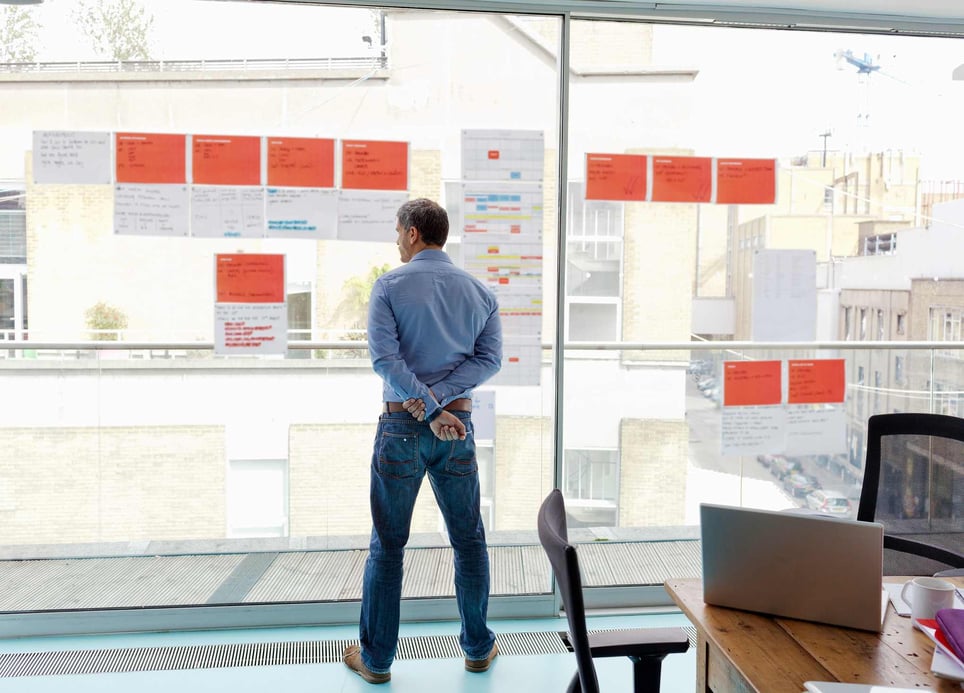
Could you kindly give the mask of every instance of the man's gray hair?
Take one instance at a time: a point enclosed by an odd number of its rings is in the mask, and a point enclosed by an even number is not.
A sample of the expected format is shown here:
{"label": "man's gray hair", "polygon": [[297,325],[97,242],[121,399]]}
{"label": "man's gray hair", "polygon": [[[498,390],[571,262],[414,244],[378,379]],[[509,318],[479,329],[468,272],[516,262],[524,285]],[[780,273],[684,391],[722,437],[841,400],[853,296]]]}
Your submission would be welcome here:
{"label": "man's gray hair", "polygon": [[400,226],[406,230],[414,226],[419,232],[422,240],[426,245],[443,247],[446,243],[449,229],[449,222],[446,210],[435,202],[426,198],[418,198],[404,203],[397,212],[397,218]]}

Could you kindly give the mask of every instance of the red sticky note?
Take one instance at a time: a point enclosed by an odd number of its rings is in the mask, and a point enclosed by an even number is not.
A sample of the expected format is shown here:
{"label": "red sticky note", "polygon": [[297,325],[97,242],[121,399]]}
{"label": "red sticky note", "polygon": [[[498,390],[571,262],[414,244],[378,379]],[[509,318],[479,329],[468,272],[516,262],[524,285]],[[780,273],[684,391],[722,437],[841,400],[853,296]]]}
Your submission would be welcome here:
{"label": "red sticky note", "polygon": [[117,183],[170,184],[186,184],[186,136],[181,134],[161,134],[117,132],[115,142],[115,171]]}
{"label": "red sticky note", "polygon": [[267,185],[272,186],[334,188],[334,139],[281,137],[269,137],[267,148]]}
{"label": "red sticky note", "polygon": [[346,189],[406,191],[408,186],[408,142],[343,140],[342,145],[342,188]]}
{"label": "red sticky note", "polygon": [[586,183],[585,200],[645,201],[647,194],[647,157],[643,155],[603,154],[588,153],[586,157]]}
{"label": "red sticky note", "polygon": [[220,303],[283,303],[285,299],[284,256],[280,254],[217,254],[216,259],[216,300]]}
{"label": "red sticky note", "polygon": [[724,406],[745,406],[781,404],[781,363],[778,359],[771,361],[732,361],[723,363],[724,385]]}
{"label": "red sticky note", "polygon": [[845,359],[810,359],[808,360],[788,360],[788,404],[816,403],[838,403],[844,401],[845,391]]}
{"label": "red sticky note", "polygon": [[716,202],[722,204],[773,204],[776,199],[776,159],[742,159],[722,158],[716,160],[717,176],[717,191]]}
{"label": "red sticky note", "polygon": [[193,135],[192,140],[192,168],[194,184],[219,185],[260,185],[261,167],[261,138],[254,136]]}
{"label": "red sticky note", "polygon": [[666,156],[653,156],[653,165],[652,202],[674,202],[703,203],[711,201],[712,185],[712,159],[704,157]]}

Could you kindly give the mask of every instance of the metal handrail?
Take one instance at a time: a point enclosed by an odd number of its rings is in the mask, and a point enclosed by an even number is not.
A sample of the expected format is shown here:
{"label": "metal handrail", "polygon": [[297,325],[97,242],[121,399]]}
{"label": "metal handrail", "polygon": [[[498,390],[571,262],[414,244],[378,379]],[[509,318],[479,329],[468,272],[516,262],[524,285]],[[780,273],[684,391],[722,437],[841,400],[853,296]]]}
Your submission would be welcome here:
{"label": "metal handrail", "polygon": [[[793,342],[711,341],[683,342],[566,342],[562,348],[568,351],[713,351],[728,350],[743,351],[766,350],[865,350],[888,349],[921,350],[964,350],[964,341],[851,341]],[[50,342],[19,340],[0,340],[0,349],[54,349],[119,350],[168,349],[205,351],[214,349],[214,343],[209,341],[181,342],[78,341],[70,342]],[[368,349],[368,341],[324,341],[294,340],[288,342],[287,348],[293,350],[332,349]],[[541,348],[547,351],[554,346],[549,343],[542,343]]]}
{"label": "metal handrail", "polygon": [[0,73],[7,72],[51,73],[60,72],[174,72],[229,71],[304,70],[367,69],[387,68],[387,56],[381,55],[352,57],[252,59],[115,61],[73,61],[0,63]]}

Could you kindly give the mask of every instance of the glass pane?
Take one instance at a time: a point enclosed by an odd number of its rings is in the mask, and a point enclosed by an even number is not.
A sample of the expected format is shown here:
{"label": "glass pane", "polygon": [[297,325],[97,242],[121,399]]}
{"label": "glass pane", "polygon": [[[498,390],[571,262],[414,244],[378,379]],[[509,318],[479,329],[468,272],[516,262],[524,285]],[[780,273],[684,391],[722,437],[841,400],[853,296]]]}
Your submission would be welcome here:
{"label": "glass pane", "polygon": [[4,331],[13,330],[15,326],[14,320],[15,298],[14,293],[15,279],[0,279],[0,331]]}
{"label": "glass pane", "polygon": [[[366,346],[369,297],[376,278],[401,265],[394,218],[401,201],[424,196],[440,201],[449,210],[451,259],[497,293],[503,310],[505,360],[501,373],[478,388],[474,422],[486,434],[478,449],[485,526],[492,550],[534,529],[532,511],[553,485],[553,351],[545,347],[555,334],[557,227],[560,17],[250,2],[136,1],[145,14],[119,28],[134,46],[90,39],[76,0],[9,10],[37,20],[30,48],[44,80],[0,63],[14,107],[0,109],[0,214],[20,218],[30,257],[10,278],[0,258],[0,331],[30,313],[29,347],[0,351],[5,364],[0,405],[0,446],[14,461],[0,472],[2,543],[19,555],[31,555],[39,544],[106,554],[191,542],[199,551],[231,554],[280,544],[367,550],[371,526],[368,493],[373,436],[384,398]],[[216,255],[284,255],[283,318],[289,342],[279,353],[213,353]],[[114,155],[120,132],[134,137],[186,136],[167,153],[185,160],[173,183],[162,183],[161,162],[131,167],[150,180],[120,181]],[[108,137],[84,162],[96,175],[57,181],[46,178],[33,133],[75,133],[86,146]],[[200,140],[257,139],[251,152],[216,171],[226,180],[202,190]],[[413,545],[449,549],[429,483],[424,484],[413,515]],[[351,157],[347,143],[401,143],[406,154],[365,177],[378,161]],[[531,571],[524,585],[501,573],[492,576],[494,595],[548,592],[548,572]],[[299,597],[321,601],[359,598],[360,580],[322,595],[323,580],[313,580]],[[331,180],[313,176],[315,156],[297,157],[323,141],[332,145]],[[453,584],[412,584],[411,596],[455,597]],[[349,158],[366,184],[354,188],[343,178]],[[0,215],[0,257],[10,255],[10,235]],[[384,188],[381,176],[407,178],[397,191]],[[251,169],[256,179],[229,183],[234,173]],[[144,223],[125,227],[119,209]],[[13,309],[29,288],[29,306]],[[167,200],[146,210],[146,198]],[[128,209],[125,194],[142,201]],[[217,191],[217,205],[202,206]]]}

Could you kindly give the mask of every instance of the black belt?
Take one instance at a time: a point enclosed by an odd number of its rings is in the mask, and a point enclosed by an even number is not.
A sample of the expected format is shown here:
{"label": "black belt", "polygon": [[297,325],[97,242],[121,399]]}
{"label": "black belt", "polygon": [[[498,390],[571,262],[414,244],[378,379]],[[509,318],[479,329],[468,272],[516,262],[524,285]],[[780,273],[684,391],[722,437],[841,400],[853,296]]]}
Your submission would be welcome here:
{"label": "black belt", "polygon": [[[472,412],[472,400],[468,398],[461,398],[448,403],[442,408],[447,411]],[[383,412],[388,413],[394,413],[407,411],[403,406],[401,402],[385,402],[383,408]]]}

